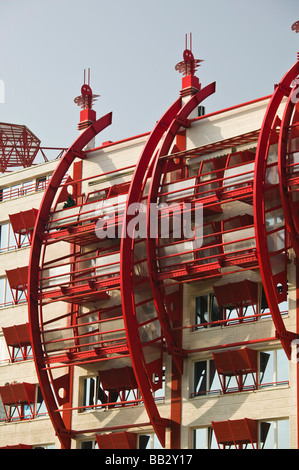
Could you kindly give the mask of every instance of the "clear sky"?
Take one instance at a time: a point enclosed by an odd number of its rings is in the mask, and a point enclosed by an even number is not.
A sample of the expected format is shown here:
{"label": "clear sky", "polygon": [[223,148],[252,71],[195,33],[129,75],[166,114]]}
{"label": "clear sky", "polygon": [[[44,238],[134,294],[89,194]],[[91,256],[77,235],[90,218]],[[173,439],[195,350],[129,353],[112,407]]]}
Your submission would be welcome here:
{"label": "clear sky", "polygon": [[186,34],[192,33],[194,57],[205,60],[197,73],[203,85],[216,81],[216,94],[205,102],[206,111],[210,112],[271,94],[274,86],[295,62],[299,48],[299,35],[291,30],[292,24],[299,19],[299,0],[150,0],[0,0],[0,79],[5,86],[5,102],[0,104],[0,121],[26,125],[42,140],[42,146],[69,147],[78,135],[79,109],[72,100],[80,94],[84,70],[90,67],[92,92],[101,96],[94,107],[98,117],[112,110],[114,123],[96,140],[97,146],[106,140],[115,141],[150,131],[162,114],[179,95],[181,87],[181,75],[175,71],[175,64],[182,60]]}

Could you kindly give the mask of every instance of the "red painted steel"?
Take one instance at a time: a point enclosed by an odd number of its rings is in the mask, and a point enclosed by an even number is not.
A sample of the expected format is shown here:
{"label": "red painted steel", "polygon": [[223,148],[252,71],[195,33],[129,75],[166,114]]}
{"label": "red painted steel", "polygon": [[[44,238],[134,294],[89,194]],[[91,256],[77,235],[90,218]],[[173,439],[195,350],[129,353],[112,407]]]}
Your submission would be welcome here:
{"label": "red painted steel", "polygon": [[[66,173],[76,157],[82,158],[84,148],[94,136],[111,124],[112,113],[109,113],[96,121],[85,130],[81,134],[65,154],[59,163],[44,194],[38,214],[32,239],[29,264],[28,283],[30,295],[29,304],[29,320],[35,364],[42,393],[51,419],[55,430],[59,438],[63,448],[70,448],[70,437],[69,430],[66,426],[62,416],[58,411],[57,397],[55,398],[51,385],[51,374],[48,369],[44,358],[39,325],[38,281],[43,240],[41,236],[44,232],[47,219],[48,219],[55,196]],[[68,395],[70,377],[66,376],[61,379],[61,387]]]}
{"label": "red painted steel", "polygon": [[[121,277],[122,295],[125,314],[125,323],[133,365],[140,389],[152,423],[161,444],[165,446],[165,428],[156,424],[161,421],[152,394],[154,387],[151,377],[155,371],[161,381],[162,368],[162,361],[151,362],[146,358],[145,347],[139,336],[142,326],[138,321],[136,314],[136,302],[134,298],[134,282],[131,274],[134,263],[134,250],[136,246],[135,240],[123,235],[121,249]],[[132,181],[127,201],[127,208],[132,204],[145,201],[146,197],[143,192],[153,176],[158,177],[154,170],[159,157],[164,155],[168,152],[173,141],[180,128],[189,125],[187,118],[198,104],[215,90],[215,84],[212,84],[195,94],[182,108],[181,100],[177,100],[158,123],[150,136],[137,165]],[[179,353],[179,348],[173,334],[171,333],[169,312],[165,311],[162,298],[161,302],[157,305],[158,289],[154,294],[154,299],[156,306],[156,316],[171,354],[178,367],[182,371],[182,358]],[[151,238],[148,233],[145,243],[147,251],[147,260],[151,259],[152,251],[149,247]],[[126,211],[124,226],[125,230],[133,219]],[[165,133],[161,149],[155,156],[154,153],[164,133]],[[151,281],[152,272],[149,264],[148,277],[152,291],[153,285]],[[152,201],[153,194],[149,191],[148,204]],[[149,229],[149,212],[147,218],[147,225]],[[162,337],[157,339],[162,343]],[[149,166],[151,171],[146,173]]]}
{"label": "red painted steel", "polygon": [[299,243],[298,239],[299,225],[298,200],[299,191],[298,190],[298,165],[299,141],[299,111],[298,82],[290,93],[282,119],[278,147],[278,164],[281,200],[282,202],[286,224],[297,258],[299,259]]}
{"label": "red painted steel", "polygon": [[99,449],[137,449],[137,434],[131,432],[125,431],[123,432],[118,432],[99,435],[96,435],[96,439],[99,447]]}
{"label": "red painted steel", "polygon": [[[128,194],[124,219],[123,232],[121,243],[120,260],[120,279],[122,300],[127,338],[133,367],[140,390],[150,419],[157,436],[164,448],[165,444],[165,426],[166,422],[161,418],[153,397],[152,389],[153,385],[150,381],[143,350],[139,337],[138,325],[134,295],[134,285],[132,271],[132,267],[134,263],[134,239],[126,235],[128,225],[133,219],[134,215],[128,213],[127,208],[141,201],[142,196],[146,180],[147,171],[150,166],[151,161],[159,143],[165,131],[166,131],[181,108],[181,98],[179,98],[166,112],[156,125],[149,137],[136,166]],[[162,364],[156,370],[161,375]]]}
{"label": "red painted steel", "polygon": [[237,448],[245,444],[251,444],[253,448],[257,448],[258,436],[258,421],[246,418],[245,419],[222,421],[216,422],[212,422],[212,424],[219,447],[220,445],[227,446],[235,445]]}
{"label": "red painted steel", "polygon": [[[297,76],[299,72],[299,60],[293,66],[285,75],[275,89],[266,111],[262,125],[257,148],[254,181],[254,210],[255,230],[257,246],[257,252],[263,284],[275,327],[282,344],[288,357],[291,358],[291,351],[290,344],[295,335],[287,331],[279,310],[279,302],[286,297],[287,289],[286,261],[287,253],[287,242],[285,238],[284,246],[270,253],[270,241],[271,235],[278,237],[285,229],[284,221],[281,222],[277,229],[271,232],[267,231],[266,223],[266,219],[270,214],[275,212],[274,202],[278,195],[279,189],[279,183],[269,180],[271,168],[276,169],[278,164],[277,159],[271,163],[271,155],[269,152],[270,146],[278,142],[278,137],[277,130],[281,125],[280,119],[277,117],[278,109],[284,98],[289,96],[291,90],[290,86]],[[276,271],[274,266],[275,256],[278,261],[278,254],[282,259],[280,265]],[[282,203],[280,199],[279,203],[282,209]],[[273,195],[270,194],[270,190],[273,190]]]}
{"label": "red painted steel", "polygon": [[31,166],[38,152],[40,145],[40,140],[25,126],[14,124],[0,123],[0,146],[1,150],[0,167],[0,172],[6,172],[9,168],[23,167],[25,168]]}
{"label": "red painted steel", "polygon": [[163,174],[163,167],[159,163],[160,159],[168,154],[175,137],[178,133],[182,125],[196,107],[206,98],[215,92],[215,83],[213,83],[200,90],[193,96],[189,100],[181,109],[169,127],[162,142],[161,147],[155,159],[153,168],[148,196],[147,207],[147,256],[150,281],[157,312],[160,323],[164,333],[169,351],[173,358],[181,375],[183,371],[183,357],[180,344],[175,336],[172,332],[173,323],[172,319],[176,317],[172,305],[177,305],[177,310],[182,296],[181,288],[179,286],[176,295],[173,292],[173,288],[168,293],[161,282],[155,281],[155,274],[157,271],[156,261],[157,245],[157,239],[151,236],[150,215],[151,204],[158,203],[159,183]]}

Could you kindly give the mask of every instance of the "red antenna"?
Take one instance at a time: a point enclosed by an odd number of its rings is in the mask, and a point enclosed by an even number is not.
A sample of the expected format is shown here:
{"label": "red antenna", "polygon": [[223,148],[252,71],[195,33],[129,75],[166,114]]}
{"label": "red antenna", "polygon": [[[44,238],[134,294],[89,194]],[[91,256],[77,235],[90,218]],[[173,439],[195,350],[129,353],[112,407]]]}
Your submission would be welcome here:
{"label": "red antenna", "polygon": [[297,21],[292,25],[291,29],[297,33],[299,32],[299,21]]}
{"label": "red antenna", "polygon": [[175,67],[175,70],[179,71],[181,73],[185,76],[192,75],[194,75],[199,65],[204,60],[195,59],[192,52],[192,35],[190,32],[190,46],[188,50],[187,38],[188,39],[187,35],[186,33],[185,44],[185,50],[183,54],[183,61],[178,63]]}
{"label": "red antenna", "polygon": [[86,71],[84,68],[84,83],[81,88],[81,95],[75,98],[74,102],[83,109],[91,109],[94,103],[100,95],[96,95],[92,93],[92,90],[90,86],[90,68],[88,68],[88,82],[86,85]]}
{"label": "red antenna", "polygon": [[[297,21],[292,25],[291,29],[297,33],[299,32],[299,21]],[[299,62],[299,52],[297,52],[297,59]]]}

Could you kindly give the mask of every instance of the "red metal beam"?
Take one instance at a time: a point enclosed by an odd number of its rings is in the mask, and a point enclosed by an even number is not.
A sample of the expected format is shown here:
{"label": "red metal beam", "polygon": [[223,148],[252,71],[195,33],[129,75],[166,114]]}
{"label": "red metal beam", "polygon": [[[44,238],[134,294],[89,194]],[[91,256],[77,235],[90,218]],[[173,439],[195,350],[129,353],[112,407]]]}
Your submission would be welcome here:
{"label": "red metal beam", "polygon": [[[254,210],[255,228],[257,247],[257,252],[262,280],[269,307],[271,311],[273,321],[278,335],[288,357],[291,358],[291,352],[290,343],[295,336],[287,331],[279,310],[278,303],[277,282],[271,266],[271,259],[267,242],[267,236],[265,220],[265,187],[267,163],[268,151],[271,139],[280,123],[277,119],[277,112],[285,96],[289,96],[291,90],[290,85],[297,76],[299,72],[299,60],[293,66],[285,75],[279,84],[275,89],[266,111],[262,125],[257,147],[254,180]],[[286,285],[283,289],[286,290]]]}
{"label": "red metal beam", "polygon": [[135,305],[133,293],[133,283],[132,268],[134,252],[134,240],[127,235],[127,228],[134,215],[129,214],[127,210],[130,205],[139,201],[142,194],[145,175],[154,153],[164,133],[169,127],[171,123],[181,108],[181,97],[173,103],[173,104],[166,112],[158,122],[149,137],[140,157],[135,169],[128,195],[124,219],[122,241],[121,239],[120,262],[121,292],[127,338],[134,371],[150,420],[163,448],[165,445],[165,421],[161,418],[155,402],[153,396],[147,373],[143,349],[139,339],[138,326],[135,311]]}
{"label": "red metal beam", "polygon": [[[290,173],[291,169],[288,165],[287,156],[290,149],[290,143],[295,133],[298,137],[299,120],[298,101],[294,101],[294,93],[298,85],[297,85],[290,94],[286,105],[282,119],[278,145],[278,160],[279,180],[281,200],[283,206],[286,225],[292,241],[292,245],[295,251],[297,259],[299,259],[299,251],[298,228],[299,219],[298,215],[295,204],[295,195],[290,191],[289,187],[291,178]],[[294,172],[299,167],[293,167]],[[299,143],[298,145],[298,153],[299,151]]]}
{"label": "red metal beam", "polygon": [[80,135],[65,154],[57,166],[52,176],[51,181],[45,192],[39,209],[33,234],[30,254],[28,278],[28,284],[30,295],[28,303],[29,313],[29,322],[36,369],[41,389],[49,415],[55,430],[60,440],[62,448],[70,448],[70,434],[60,413],[57,412],[58,406],[52,390],[50,378],[47,368],[44,367],[45,363],[43,355],[41,340],[39,321],[39,304],[37,299],[38,293],[38,279],[42,246],[42,239],[39,235],[44,233],[46,225],[56,193],[64,177],[70,166],[78,155],[82,155],[83,150],[92,138],[111,124],[112,118],[112,113],[109,113],[96,121],[85,130]]}

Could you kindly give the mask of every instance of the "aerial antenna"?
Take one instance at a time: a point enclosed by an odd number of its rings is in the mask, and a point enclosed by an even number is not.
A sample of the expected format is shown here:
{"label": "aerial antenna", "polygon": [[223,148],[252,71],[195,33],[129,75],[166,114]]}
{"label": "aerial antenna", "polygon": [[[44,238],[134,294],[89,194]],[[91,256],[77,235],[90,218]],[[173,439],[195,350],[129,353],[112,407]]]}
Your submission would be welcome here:
{"label": "aerial antenna", "polygon": [[190,43],[189,50],[188,47],[188,36],[186,33],[185,40],[185,50],[183,54],[183,61],[178,63],[175,67],[175,70],[179,71],[181,73],[185,76],[194,75],[196,70],[199,66],[199,64],[204,61],[203,60],[195,59],[193,54],[192,51],[192,33],[190,33],[190,40],[189,38]]}
{"label": "aerial antenna", "polygon": [[[297,33],[299,32],[299,21],[297,21],[293,23],[291,29]],[[299,62],[299,52],[297,52],[297,59]]]}
{"label": "aerial antenna", "polygon": [[86,71],[84,68],[84,83],[81,88],[81,95],[75,98],[74,102],[83,109],[91,109],[94,103],[100,95],[93,94],[90,85],[90,68],[88,68],[87,73],[87,78],[88,82],[86,84]]}
{"label": "aerial antenna", "polygon": [[297,33],[299,32],[299,21],[297,21],[292,25],[291,29]]}

